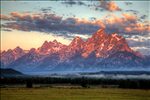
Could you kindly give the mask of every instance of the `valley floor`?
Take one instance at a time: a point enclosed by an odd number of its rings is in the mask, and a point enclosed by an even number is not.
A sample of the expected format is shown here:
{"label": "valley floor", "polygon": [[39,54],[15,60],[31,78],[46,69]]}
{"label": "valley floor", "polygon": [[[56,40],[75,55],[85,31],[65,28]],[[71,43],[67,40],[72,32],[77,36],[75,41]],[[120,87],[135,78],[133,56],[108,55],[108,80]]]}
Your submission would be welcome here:
{"label": "valley floor", "polygon": [[53,88],[48,87],[44,88],[1,88],[1,100],[150,100],[150,90],[145,90],[131,89],[127,89],[109,88]]}

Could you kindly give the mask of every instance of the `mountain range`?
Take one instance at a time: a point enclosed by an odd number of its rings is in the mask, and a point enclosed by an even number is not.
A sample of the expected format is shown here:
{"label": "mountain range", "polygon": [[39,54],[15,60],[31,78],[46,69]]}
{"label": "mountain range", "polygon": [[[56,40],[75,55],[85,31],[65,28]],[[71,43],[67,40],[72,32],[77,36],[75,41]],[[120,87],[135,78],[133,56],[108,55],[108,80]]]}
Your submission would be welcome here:
{"label": "mountain range", "polygon": [[48,42],[49,41],[45,41],[42,46],[36,49],[32,48],[28,51],[26,51],[19,47],[16,47],[15,49],[1,52],[1,68],[12,68],[18,70],[22,72],[31,71],[29,72],[44,71],[90,71],[111,70],[125,70],[130,69],[128,70],[136,69],[134,70],[147,69],[145,70],[150,69],[150,63],[149,61],[150,57],[148,56],[149,57],[144,56],[138,52],[133,51],[128,45],[127,42],[124,37],[120,36],[116,33],[109,34],[105,33],[104,29],[100,29],[91,36],[93,37],[86,39],[88,40],[83,40],[79,37],[75,37],[69,45],[65,45],[61,43],[56,40]]}

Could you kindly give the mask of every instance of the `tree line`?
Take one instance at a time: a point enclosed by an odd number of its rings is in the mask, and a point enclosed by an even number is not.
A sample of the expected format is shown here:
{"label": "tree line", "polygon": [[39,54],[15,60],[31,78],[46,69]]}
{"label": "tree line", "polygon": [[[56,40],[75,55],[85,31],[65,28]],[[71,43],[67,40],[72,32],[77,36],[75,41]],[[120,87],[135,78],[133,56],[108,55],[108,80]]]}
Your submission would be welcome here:
{"label": "tree line", "polygon": [[119,88],[124,88],[141,89],[150,89],[150,80],[142,79],[113,79],[97,78],[89,78],[85,77],[75,78],[69,78],[53,77],[13,77],[9,78],[2,78],[0,79],[0,83],[1,85],[18,84],[26,84],[28,88],[29,87],[32,87],[32,84],[65,84],[80,85],[85,88],[86,88],[93,85],[99,85],[106,86],[106,87],[111,85],[115,85]]}

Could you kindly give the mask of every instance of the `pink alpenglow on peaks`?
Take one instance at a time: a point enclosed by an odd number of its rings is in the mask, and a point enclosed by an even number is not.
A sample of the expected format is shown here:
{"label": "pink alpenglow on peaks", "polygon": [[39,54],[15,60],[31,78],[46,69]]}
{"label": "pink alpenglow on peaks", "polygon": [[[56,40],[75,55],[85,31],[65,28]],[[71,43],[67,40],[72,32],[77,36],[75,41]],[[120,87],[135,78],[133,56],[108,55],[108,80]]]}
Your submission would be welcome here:
{"label": "pink alpenglow on peaks", "polygon": [[[6,51],[1,53],[1,57],[2,57],[1,61],[5,66],[9,66],[15,68],[19,70],[27,70],[28,68],[34,70],[63,70],[75,70],[84,69],[84,70],[92,67],[92,66],[97,69],[110,67],[114,67],[112,68],[123,66],[121,67],[141,66],[146,62],[147,62],[140,53],[133,51],[128,45],[125,38],[121,36],[116,33],[109,34],[105,33],[104,29],[99,29],[98,31],[94,33],[91,37],[86,40],[81,40],[83,39],[79,37],[75,37],[69,45],[65,45],[61,43],[56,40],[50,41],[45,41],[42,45],[42,46],[36,49],[34,48],[30,49],[29,52],[25,53],[20,47],[14,48],[16,49]],[[25,67],[28,66],[27,68]]]}

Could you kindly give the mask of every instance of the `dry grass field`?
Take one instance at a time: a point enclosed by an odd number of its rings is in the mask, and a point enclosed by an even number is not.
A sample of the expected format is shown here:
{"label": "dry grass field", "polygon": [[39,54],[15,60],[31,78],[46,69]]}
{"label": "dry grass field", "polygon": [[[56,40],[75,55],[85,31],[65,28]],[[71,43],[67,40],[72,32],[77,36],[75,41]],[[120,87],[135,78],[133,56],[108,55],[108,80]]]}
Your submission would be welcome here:
{"label": "dry grass field", "polygon": [[146,90],[130,89],[126,89],[108,88],[72,88],[50,88],[46,87],[48,88],[1,88],[1,100],[150,100],[150,90]]}

